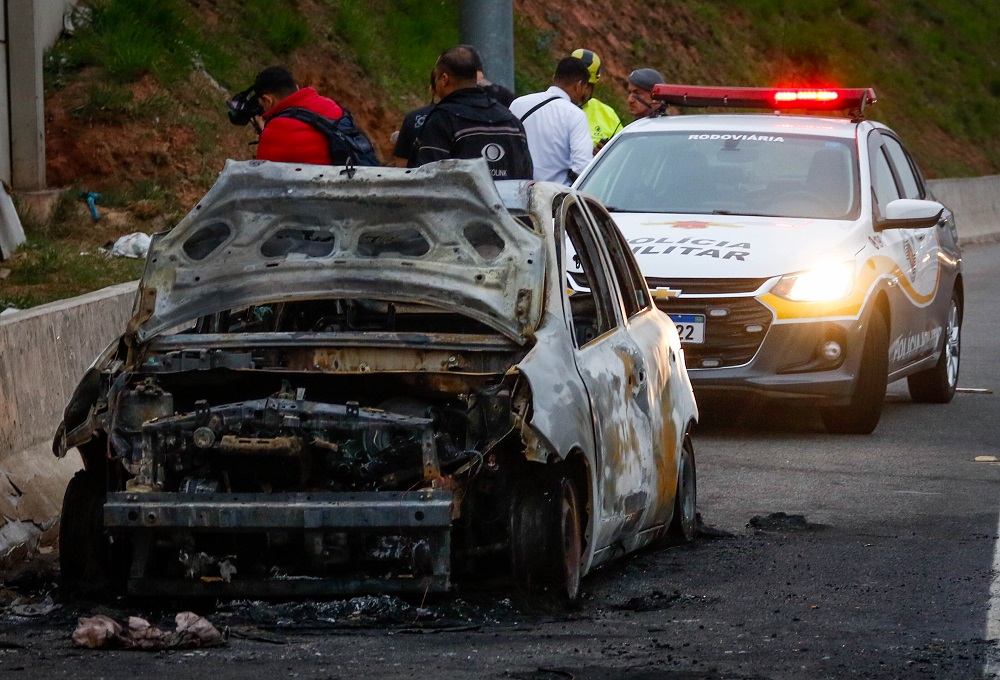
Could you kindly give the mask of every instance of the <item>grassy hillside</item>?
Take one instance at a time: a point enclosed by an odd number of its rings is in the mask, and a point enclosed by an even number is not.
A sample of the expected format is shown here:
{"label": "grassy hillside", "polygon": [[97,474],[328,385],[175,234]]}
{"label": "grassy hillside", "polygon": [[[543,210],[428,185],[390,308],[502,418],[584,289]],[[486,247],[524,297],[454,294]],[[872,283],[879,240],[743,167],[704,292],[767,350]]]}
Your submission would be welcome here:
{"label": "grassy hillside", "polygon": [[[227,158],[253,158],[252,130],[230,126],[225,113],[225,96],[248,86],[257,70],[272,63],[288,64],[299,80],[349,107],[390,161],[389,137],[406,111],[427,102],[426,78],[439,50],[458,41],[457,0],[86,0],[90,15],[72,37],[64,37],[45,58],[47,170],[50,186],[67,188],[50,219],[24,216],[29,244],[1,266],[11,273],[0,281],[0,305],[26,307],[136,277],[142,263],[103,257],[97,250],[126,232],[163,230],[175,223],[211,185]],[[650,0],[549,0],[543,3],[515,0],[516,88],[519,93],[545,88],[556,60],[578,46],[599,52],[606,66],[596,95],[624,113],[625,75],[635,67],[654,66],[671,81],[701,84],[874,86],[880,101],[867,112],[901,132],[929,177],[1000,173],[1000,60],[994,47],[1000,27],[1000,4],[993,0]],[[99,191],[100,221],[94,222],[79,194]]]}

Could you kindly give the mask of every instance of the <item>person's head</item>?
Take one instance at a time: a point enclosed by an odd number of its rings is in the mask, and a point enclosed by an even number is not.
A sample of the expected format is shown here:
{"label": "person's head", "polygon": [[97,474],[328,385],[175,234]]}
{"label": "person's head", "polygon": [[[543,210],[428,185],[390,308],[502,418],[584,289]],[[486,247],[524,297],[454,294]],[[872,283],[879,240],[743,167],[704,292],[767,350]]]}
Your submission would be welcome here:
{"label": "person's head", "polygon": [[585,103],[591,91],[589,83],[590,72],[583,60],[572,56],[564,58],[558,62],[553,79],[553,84],[566,92],[574,103],[578,105]]}
{"label": "person's head", "polygon": [[483,61],[478,49],[471,45],[465,44],[457,46],[466,49],[471,53],[477,73],[477,81],[483,82],[485,78]]}
{"label": "person's head", "polygon": [[259,72],[255,78],[253,88],[259,102],[264,111],[268,111],[281,101],[299,89],[291,73],[282,66],[275,65],[266,68]]}
{"label": "person's head", "polygon": [[628,96],[627,103],[630,114],[637,118],[648,116],[658,109],[658,104],[651,99],[651,91],[656,84],[665,84],[665,79],[659,72],[651,68],[642,68],[632,71],[627,80],[628,90]]}
{"label": "person's head", "polygon": [[601,72],[601,61],[598,55],[590,50],[581,48],[573,51],[570,56],[580,59],[587,66],[589,74],[588,85],[584,99],[584,103],[592,97],[595,85],[599,81]]}
{"label": "person's head", "polygon": [[445,50],[440,55],[432,72],[432,91],[438,98],[442,98],[459,89],[477,87],[478,70],[476,65],[481,65],[478,53],[468,45],[459,45]]}

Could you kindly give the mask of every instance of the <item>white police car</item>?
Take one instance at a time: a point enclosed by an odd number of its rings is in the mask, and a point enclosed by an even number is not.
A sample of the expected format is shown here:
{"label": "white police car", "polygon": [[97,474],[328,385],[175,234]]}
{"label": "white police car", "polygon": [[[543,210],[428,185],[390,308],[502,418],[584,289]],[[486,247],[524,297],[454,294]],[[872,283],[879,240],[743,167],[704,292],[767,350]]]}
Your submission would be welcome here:
{"label": "white police car", "polygon": [[[576,183],[576,187],[599,197],[610,210],[632,248],[660,307],[672,316],[682,337],[690,376],[697,393],[751,391],[771,396],[815,399],[829,432],[870,433],[879,423],[887,383],[906,376],[914,401],[945,403],[952,399],[958,376],[964,292],[960,252],[952,212],[934,200],[920,172],[892,129],[863,117],[864,106],[876,100],[871,89],[792,90],[661,85],[652,94],[665,105],[767,108],[769,113],[660,116],[638,120],[612,139]],[[850,110],[848,117],[785,114],[791,110]]]}

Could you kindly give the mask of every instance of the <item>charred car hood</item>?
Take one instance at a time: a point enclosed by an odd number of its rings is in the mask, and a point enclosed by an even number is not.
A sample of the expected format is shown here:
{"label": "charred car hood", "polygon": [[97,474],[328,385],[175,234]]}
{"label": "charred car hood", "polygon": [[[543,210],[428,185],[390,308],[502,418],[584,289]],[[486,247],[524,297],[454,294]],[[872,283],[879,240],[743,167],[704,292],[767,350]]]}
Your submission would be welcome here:
{"label": "charred car hood", "polygon": [[522,344],[531,336],[541,317],[545,251],[543,236],[513,218],[503,206],[484,161],[442,161],[415,170],[365,167],[349,172],[341,167],[230,160],[207,196],[171,231],[153,237],[129,335],[139,342],[205,315],[255,304],[323,298],[383,299],[428,304],[462,313],[492,327]]}
{"label": "charred car hood", "polygon": [[837,220],[746,216],[631,213],[614,213],[613,217],[632,249],[646,278],[766,278],[804,270],[833,259],[852,259],[866,240],[858,234],[858,222]]}

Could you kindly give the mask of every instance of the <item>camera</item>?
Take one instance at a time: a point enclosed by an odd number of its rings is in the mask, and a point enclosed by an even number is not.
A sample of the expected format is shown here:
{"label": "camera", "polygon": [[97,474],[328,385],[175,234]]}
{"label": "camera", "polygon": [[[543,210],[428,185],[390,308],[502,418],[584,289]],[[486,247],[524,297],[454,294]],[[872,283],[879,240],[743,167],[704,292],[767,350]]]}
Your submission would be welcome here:
{"label": "camera", "polygon": [[251,122],[257,116],[263,115],[264,111],[258,100],[257,96],[254,92],[253,86],[245,90],[236,94],[230,99],[227,102],[229,109],[228,114],[230,122],[235,125],[244,126]]}

